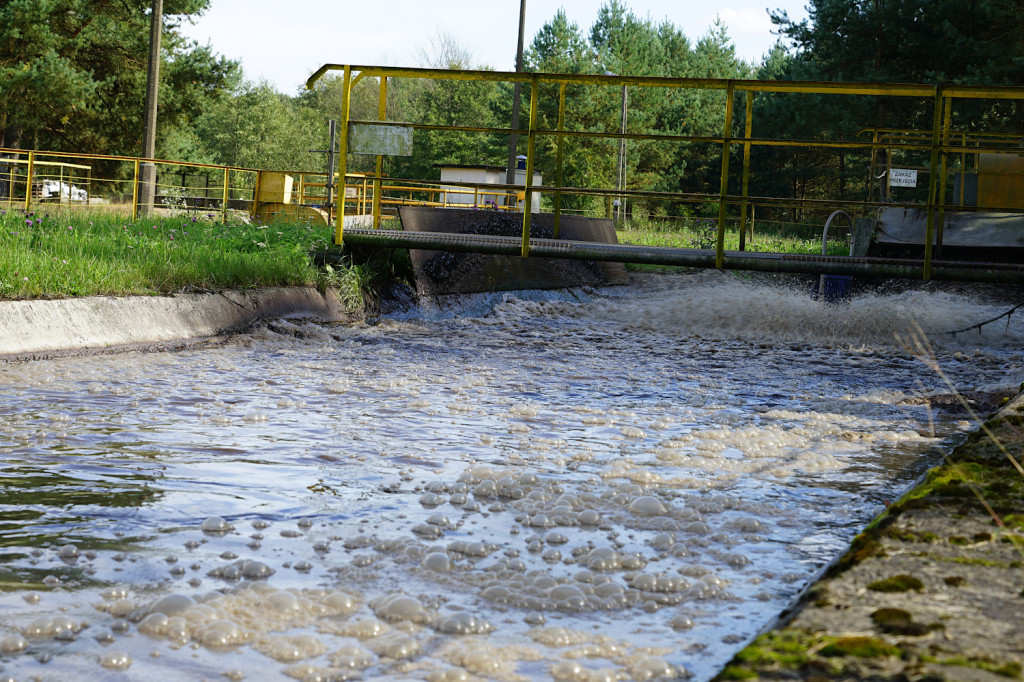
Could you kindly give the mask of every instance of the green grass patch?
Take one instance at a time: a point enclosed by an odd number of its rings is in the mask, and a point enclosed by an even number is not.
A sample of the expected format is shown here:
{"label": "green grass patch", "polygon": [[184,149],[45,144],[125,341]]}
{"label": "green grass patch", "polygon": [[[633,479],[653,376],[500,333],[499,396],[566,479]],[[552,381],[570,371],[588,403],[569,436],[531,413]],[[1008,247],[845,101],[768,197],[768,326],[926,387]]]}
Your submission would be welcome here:
{"label": "green grass patch", "polygon": [[818,651],[821,656],[830,657],[850,656],[860,658],[878,658],[899,655],[900,651],[897,647],[877,638],[862,636],[836,638]]}
{"label": "green grass patch", "polygon": [[328,247],[332,235],[325,228],[299,224],[263,225],[238,221],[223,223],[216,214],[197,214],[158,218],[132,219],[113,214],[42,213],[0,208],[0,299],[56,298],[95,295],[137,295],[173,293],[182,291],[275,286],[331,286],[333,274],[316,268],[309,259],[310,251]]}
{"label": "green grass patch", "polygon": [[1019,662],[1014,661],[999,663],[984,659],[977,658],[959,657],[942,658],[926,654],[921,656],[921,661],[936,664],[979,669],[1012,679],[1021,679],[1024,668]]}
{"label": "green grass patch", "polygon": [[932,631],[929,626],[914,622],[910,613],[902,609],[889,607],[879,609],[871,613],[870,617],[876,628],[883,633],[911,636],[922,636]]}
{"label": "green grass patch", "polygon": [[[645,246],[711,249],[716,248],[717,242],[716,224],[713,220],[692,218],[665,223],[637,220],[627,221],[616,226],[619,243]],[[765,231],[756,231],[752,238],[748,236],[745,245],[746,251],[821,255],[822,245],[820,237],[807,237],[782,229],[770,229]],[[849,240],[837,233],[828,242],[828,255],[849,256]],[[727,228],[724,237],[724,250],[739,250],[740,235],[737,229]]]}
{"label": "green grass patch", "polygon": [[799,668],[811,658],[809,653],[816,641],[810,636],[798,631],[782,630],[784,631],[772,631],[761,635],[753,642],[736,655],[733,662],[739,671],[739,666],[763,667],[776,665],[790,669]]}

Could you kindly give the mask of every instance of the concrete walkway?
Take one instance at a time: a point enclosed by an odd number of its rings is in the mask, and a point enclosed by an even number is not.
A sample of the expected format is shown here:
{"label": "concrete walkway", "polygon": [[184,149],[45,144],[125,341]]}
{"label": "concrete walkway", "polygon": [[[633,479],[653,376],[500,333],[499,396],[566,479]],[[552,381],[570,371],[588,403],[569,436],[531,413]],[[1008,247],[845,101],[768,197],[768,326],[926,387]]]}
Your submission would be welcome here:
{"label": "concrete walkway", "polygon": [[329,321],[341,321],[350,319],[333,290],[324,294],[313,288],[270,288],[266,289],[158,296],[98,297],[0,302],[0,361],[40,358],[85,352],[105,352],[141,348],[157,348],[198,341],[248,327],[261,318],[303,317]]}

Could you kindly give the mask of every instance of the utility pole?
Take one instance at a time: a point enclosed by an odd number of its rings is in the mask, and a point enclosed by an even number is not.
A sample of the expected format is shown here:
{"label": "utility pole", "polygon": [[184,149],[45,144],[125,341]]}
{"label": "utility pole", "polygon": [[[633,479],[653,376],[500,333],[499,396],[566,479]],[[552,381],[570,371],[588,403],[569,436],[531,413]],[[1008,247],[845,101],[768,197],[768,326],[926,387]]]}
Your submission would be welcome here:
{"label": "utility pole", "polygon": [[[526,0],[520,0],[520,5],[516,67],[516,73],[521,72],[523,67],[524,30]],[[510,137],[506,181],[507,186],[514,184],[515,180],[517,141],[517,133],[513,132]],[[514,83],[512,118],[511,126],[514,130],[519,128],[521,85],[518,81]],[[506,195],[506,202],[511,201],[511,195]]]}
{"label": "utility pole", "polygon": [[[153,0],[152,7],[149,48],[149,57],[145,106],[145,122],[142,157],[149,159],[155,157],[155,143],[158,101],[160,50],[162,27],[162,8],[163,0]],[[154,163],[146,161],[140,165],[140,191],[138,209],[140,215],[147,216],[151,214],[155,199],[156,170]]]}

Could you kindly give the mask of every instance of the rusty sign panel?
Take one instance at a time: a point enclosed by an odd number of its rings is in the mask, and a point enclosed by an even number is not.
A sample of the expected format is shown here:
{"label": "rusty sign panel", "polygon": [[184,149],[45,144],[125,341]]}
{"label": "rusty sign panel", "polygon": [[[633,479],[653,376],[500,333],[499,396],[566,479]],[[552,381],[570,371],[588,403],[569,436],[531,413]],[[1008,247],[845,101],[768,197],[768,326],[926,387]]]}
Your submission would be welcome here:
{"label": "rusty sign panel", "polygon": [[349,123],[349,130],[348,151],[352,153],[370,155],[405,156],[413,156],[413,128],[409,126],[399,126],[357,123]]}

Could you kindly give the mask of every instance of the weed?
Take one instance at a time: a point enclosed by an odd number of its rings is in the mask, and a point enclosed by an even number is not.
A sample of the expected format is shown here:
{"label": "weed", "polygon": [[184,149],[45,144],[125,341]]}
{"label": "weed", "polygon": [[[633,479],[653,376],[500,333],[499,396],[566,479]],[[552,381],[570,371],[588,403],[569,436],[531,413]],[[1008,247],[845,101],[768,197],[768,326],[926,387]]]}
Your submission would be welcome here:
{"label": "weed", "polygon": [[862,636],[838,638],[827,644],[817,652],[822,656],[828,657],[849,656],[860,658],[875,658],[899,655],[900,651],[897,647],[877,638]]}
{"label": "weed", "polygon": [[922,581],[916,577],[904,574],[899,574],[888,578],[872,582],[867,585],[868,589],[879,592],[892,592],[923,591],[924,585]]}

